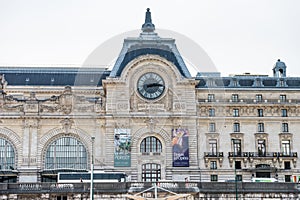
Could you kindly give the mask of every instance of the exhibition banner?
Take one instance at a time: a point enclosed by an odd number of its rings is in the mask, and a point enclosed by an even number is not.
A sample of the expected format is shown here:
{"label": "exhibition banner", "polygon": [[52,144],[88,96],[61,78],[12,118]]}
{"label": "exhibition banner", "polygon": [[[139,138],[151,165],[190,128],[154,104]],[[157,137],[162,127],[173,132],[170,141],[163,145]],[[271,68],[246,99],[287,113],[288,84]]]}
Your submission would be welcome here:
{"label": "exhibition banner", "polygon": [[114,166],[117,167],[130,167],[131,165],[131,140],[130,129],[115,129],[114,138]]}
{"label": "exhibition banner", "polygon": [[172,137],[173,163],[173,167],[189,167],[189,134],[188,129],[184,129],[180,128],[181,129],[173,129],[172,132]]}

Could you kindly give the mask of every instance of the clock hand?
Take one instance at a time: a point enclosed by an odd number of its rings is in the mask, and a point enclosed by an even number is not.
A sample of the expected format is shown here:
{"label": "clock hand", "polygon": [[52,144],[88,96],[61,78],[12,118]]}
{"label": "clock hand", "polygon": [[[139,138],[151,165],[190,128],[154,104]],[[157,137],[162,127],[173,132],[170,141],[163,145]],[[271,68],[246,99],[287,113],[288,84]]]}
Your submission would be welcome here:
{"label": "clock hand", "polygon": [[154,87],[159,87],[164,86],[164,85],[156,83],[150,83],[152,84],[147,84],[146,86],[147,88]]}

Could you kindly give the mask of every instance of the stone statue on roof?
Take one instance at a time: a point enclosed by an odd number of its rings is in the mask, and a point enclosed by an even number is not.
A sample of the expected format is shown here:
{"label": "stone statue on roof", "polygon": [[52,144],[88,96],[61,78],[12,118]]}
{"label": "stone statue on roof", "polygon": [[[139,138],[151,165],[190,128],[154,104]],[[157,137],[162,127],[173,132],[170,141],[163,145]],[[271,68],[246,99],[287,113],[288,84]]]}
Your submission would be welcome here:
{"label": "stone statue on roof", "polygon": [[7,80],[6,82],[5,77],[3,73],[1,76],[0,74],[0,86],[2,90],[6,88],[7,84]]}

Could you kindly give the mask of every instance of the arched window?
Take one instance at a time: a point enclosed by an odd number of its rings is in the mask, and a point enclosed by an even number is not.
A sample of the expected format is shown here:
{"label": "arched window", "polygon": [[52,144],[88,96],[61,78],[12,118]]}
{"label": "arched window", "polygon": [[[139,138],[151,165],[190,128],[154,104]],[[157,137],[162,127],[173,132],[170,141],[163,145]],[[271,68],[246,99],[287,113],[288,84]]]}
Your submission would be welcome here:
{"label": "arched window", "polygon": [[162,152],[162,145],[159,139],[153,136],[149,136],[149,137],[144,138],[142,142],[141,143],[140,148],[140,152],[143,153],[147,153],[151,152],[158,153]]}
{"label": "arched window", "polygon": [[74,138],[70,137],[63,137],[56,140],[49,145],[46,153],[45,164],[45,169],[87,169],[87,153],[86,149],[82,143],[78,140]]}
{"label": "arched window", "polygon": [[2,138],[0,138],[0,170],[11,170],[15,168],[15,154],[13,146],[6,140]]}
{"label": "arched window", "polygon": [[147,163],[142,165],[142,181],[155,182],[160,180],[161,178],[161,166],[158,164],[151,163]]}

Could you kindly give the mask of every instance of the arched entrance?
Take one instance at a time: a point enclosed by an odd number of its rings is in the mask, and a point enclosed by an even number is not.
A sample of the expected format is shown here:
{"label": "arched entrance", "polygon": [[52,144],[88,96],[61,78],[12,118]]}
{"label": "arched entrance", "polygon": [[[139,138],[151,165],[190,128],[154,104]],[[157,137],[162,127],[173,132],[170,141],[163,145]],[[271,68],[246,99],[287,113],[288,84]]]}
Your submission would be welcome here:
{"label": "arched entrance", "polygon": [[259,164],[257,165],[256,166],[256,178],[271,178],[271,177],[272,167],[271,169],[270,165],[266,164]]}

